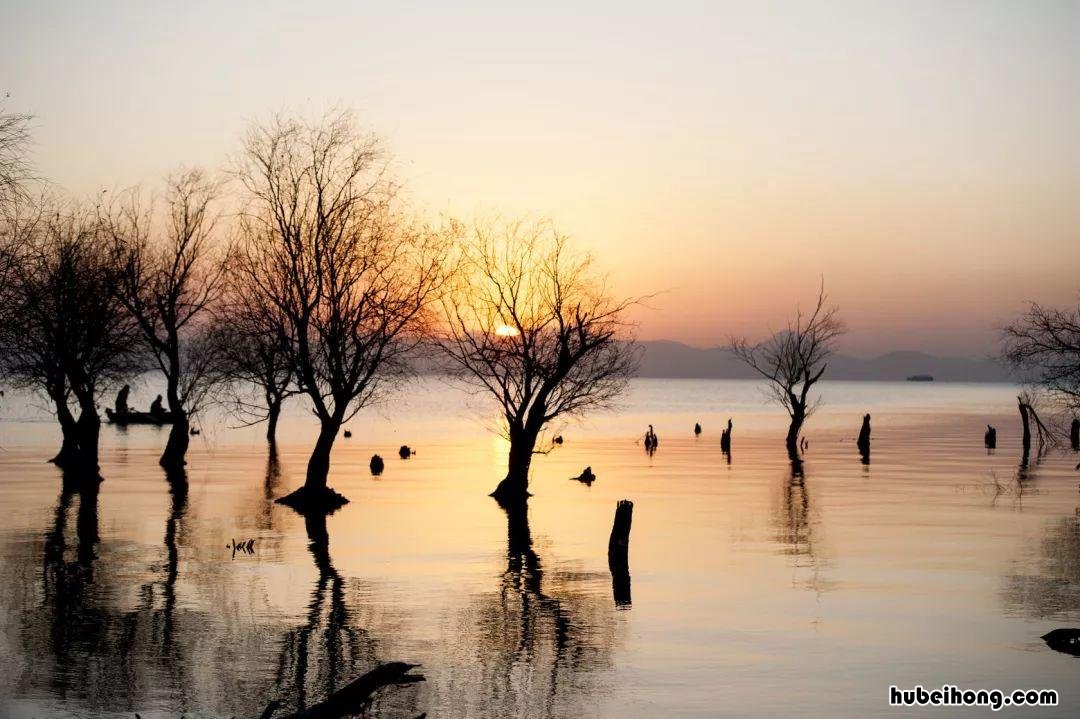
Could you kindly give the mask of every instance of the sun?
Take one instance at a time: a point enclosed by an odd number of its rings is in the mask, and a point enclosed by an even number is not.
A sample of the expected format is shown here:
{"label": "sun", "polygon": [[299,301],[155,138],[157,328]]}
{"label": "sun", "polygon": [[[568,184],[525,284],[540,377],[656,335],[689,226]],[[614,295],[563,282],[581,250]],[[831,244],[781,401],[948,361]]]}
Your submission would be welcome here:
{"label": "sun", "polygon": [[514,337],[519,335],[520,333],[518,329],[509,325],[504,324],[495,329],[495,333],[497,336],[504,337]]}

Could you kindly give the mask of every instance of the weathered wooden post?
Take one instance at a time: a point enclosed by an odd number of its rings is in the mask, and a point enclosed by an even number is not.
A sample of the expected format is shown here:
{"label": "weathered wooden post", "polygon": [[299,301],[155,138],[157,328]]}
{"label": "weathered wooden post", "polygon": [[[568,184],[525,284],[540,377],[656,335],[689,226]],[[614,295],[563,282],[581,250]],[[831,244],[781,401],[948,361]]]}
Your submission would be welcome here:
{"label": "weathered wooden post", "polygon": [[729,418],[726,429],[722,431],[721,440],[721,451],[726,454],[730,454],[731,446],[732,420]]}
{"label": "weathered wooden post", "polygon": [[871,417],[870,414],[865,414],[863,420],[861,429],[858,437],[857,444],[861,456],[864,463],[869,464],[871,427],[870,422]]}
{"label": "weathered wooden post", "polygon": [[609,569],[612,575],[613,597],[617,607],[629,607],[631,603],[631,589],[628,559],[628,549],[632,520],[633,502],[624,499],[617,503],[612,529],[609,540],[608,553]]}
{"label": "weathered wooden post", "polygon": [[1074,450],[1080,450],[1080,419],[1074,418],[1072,421],[1070,431],[1070,438],[1071,448]]}
{"label": "weathered wooden post", "polygon": [[990,425],[987,425],[987,429],[984,436],[984,442],[987,449],[990,450],[996,449],[996,428]]}

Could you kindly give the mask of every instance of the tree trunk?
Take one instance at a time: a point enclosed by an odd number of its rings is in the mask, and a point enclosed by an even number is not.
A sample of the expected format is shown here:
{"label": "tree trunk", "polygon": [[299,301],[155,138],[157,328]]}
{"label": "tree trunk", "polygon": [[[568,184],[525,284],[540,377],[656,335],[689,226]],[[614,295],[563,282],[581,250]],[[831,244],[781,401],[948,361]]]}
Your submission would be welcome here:
{"label": "tree trunk", "polygon": [[491,495],[503,504],[524,501],[529,496],[528,489],[528,477],[532,458],[539,432],[529,427],[510,429],[510,447],[508,463],[508,473]]}
{"label": "tree trunk", "polygon": [[268,409],[267,420],[266,440],[271,444],[276,444],[276,432],[281,410],[281,399],[268,398],[267,411]]}
{"label": "tree trunk", "polygon": [[318,438],[308,463],[305,482],[305,488],[314,491],[326,489],[330,463],[330,457],[332,448],[340,428],[340,421],[330,418],[322,422]]}
{"label": "tree trunk", "polygon": [[791,411],[791,420],[788,431],[785,444],[790,458],[794,459],[798,458],[798,443],[800,431],[805,419],[805,409],[801,407],[797,406]]}
{"label": "tree trunk", "polygon": [[53,457],[50,461],[63,469],[76,466],[78,458],[78,440],[77,423],[68,406],[65,398],[61,396],[53,398],[58,421],[60,425],[62,434],[62,445],[57,455]]}
{"label": "tree trunk", "polygon": [[1031,438],[1028,405],[1021,401],[1018,404],[1022,422],[1022,464],[1026,466],[1029,460],[1031,442]]}
{"label": "tree trunk", "polygon": [[84,472],[88,475],[96,475],[99,470],[99,452],[100,420],[95,408],[83,408],[77,421],[78,453],[79,470]]}
{"label": "tree trunk", "polygon": [[302,513],[315,512],[331,512],[348,502],[346,498],[327,486],[331,451],[342,422],[340,417],[333,415],[322,420],[319,436],[308,463],[305,484],[300,488],[278,501],[294,508]]}
{"label": "tree trunk", "polygon": [[186,413],[181,409],[172,409],[173,422],[164,451],[159,461],[160,465],[168,469],[183,467],[186,463],[186,452],[190,444],[189,428],[190,424]]}

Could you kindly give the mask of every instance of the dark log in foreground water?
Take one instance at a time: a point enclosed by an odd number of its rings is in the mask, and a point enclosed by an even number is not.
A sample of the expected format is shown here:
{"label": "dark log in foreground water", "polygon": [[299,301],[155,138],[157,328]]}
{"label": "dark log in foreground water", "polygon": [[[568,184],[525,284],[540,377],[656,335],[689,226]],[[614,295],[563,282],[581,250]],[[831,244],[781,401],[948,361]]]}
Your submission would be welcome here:
{"label": "dark log in foreground water", "polygon": [[608,560],[612,578],[614,600],[617,606],[631,606],[631,589],[628,559],[628,549],[632,521],[633,503],[629,500],[624,499],[617,503],[608,549]]}
{"label": "dark log in foreground water", "polygon": [[[295,713],[279,717],[279,719],[335,719],[360,714],[366,710],[376,692],[385,687],[392,686],[400,686],[425,681],[424,675],[409,673],[420,665],[400,662],[391,662],[380,665],[329,696],[324,701]],[[269,719],[278,707],[278,702],[270,702],[259,719]]]}
{"label": "dark log in foreground water", "polygon": [[1049,647],[1057,651],[1069,654],[1075,656],[1080,656],[1080,628],[1060,628],[1051,631],[1041,637]]}

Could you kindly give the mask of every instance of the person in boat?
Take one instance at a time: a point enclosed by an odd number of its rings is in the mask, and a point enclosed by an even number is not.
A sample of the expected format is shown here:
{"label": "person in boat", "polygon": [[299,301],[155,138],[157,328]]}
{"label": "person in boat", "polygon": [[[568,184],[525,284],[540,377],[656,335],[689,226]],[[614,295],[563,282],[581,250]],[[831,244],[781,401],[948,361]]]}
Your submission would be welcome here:
{"label": "person in boat", "polygon": [[118,393],[115,403],[115,414],[119,416],[127,415],[130,410],[128,403],[128,399],[130,392],[130,385],[125,384]]}
{"label": "person in boat", "polygon": [[162,405],[162,396],[159,394],[150,406],[149,413],[159,419],[163,418],[166,413]]}

